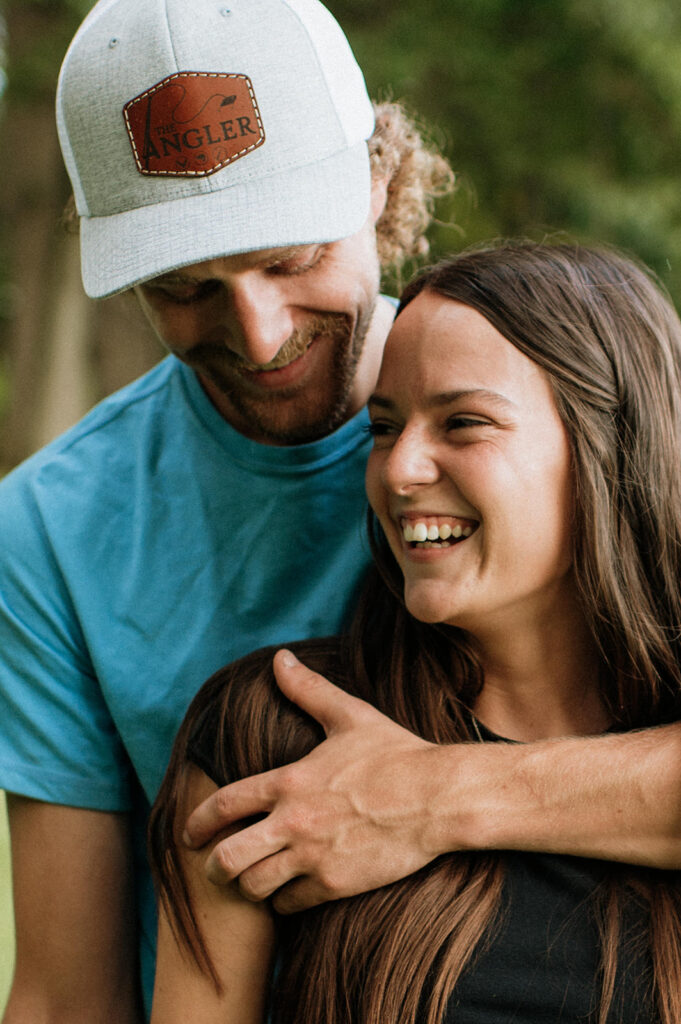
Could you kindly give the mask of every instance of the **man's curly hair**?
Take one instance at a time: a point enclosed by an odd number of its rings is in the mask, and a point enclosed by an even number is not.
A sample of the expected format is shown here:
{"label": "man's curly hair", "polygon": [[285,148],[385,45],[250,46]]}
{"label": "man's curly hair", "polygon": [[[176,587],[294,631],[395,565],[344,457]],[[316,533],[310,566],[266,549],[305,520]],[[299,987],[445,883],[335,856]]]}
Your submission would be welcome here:
{"label": "man's curly hair", "polygon": [[424,139],[422,132],[400,104],[393,102],[374,103],[376,125],[368,144],[373,178],[388,178],[387,199],[385,209],[376,226],[377,246],[382,269],[399,279],[401,269],[406,261],[427,255],[429,248],[426,232],[432,220],[435,199],[453,191],[456,177],[446,159]]}

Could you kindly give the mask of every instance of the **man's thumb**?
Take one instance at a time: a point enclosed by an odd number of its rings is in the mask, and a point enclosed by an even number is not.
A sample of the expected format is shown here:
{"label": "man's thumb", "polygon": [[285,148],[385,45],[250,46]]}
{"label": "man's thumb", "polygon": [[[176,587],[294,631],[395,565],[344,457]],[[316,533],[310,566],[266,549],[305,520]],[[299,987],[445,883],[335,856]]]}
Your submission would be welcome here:
{"label": "man's thumb", "polygon": [[297,659],[291,651],[283,648],[275,654],[273,664],[275,676],[280,689],[287,697],[319,722],[325,730],[327,736],[348,726],[355,720],[360,708],[364,708],[364,703],[348,694],[318,673],[314,672]]}

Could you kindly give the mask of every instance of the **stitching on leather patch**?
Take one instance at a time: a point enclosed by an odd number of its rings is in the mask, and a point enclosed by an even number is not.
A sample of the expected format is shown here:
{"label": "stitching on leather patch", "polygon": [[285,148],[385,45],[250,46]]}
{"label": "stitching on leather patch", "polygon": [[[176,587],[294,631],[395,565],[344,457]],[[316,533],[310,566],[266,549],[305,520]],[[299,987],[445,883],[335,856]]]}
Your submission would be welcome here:
{"label": "stitching on leather patch", "polygon": [[162,80],[126,104],[122,110],[138,171],[143,175],[193,177],[210,175],[250,153],[265,142],[265,133],[252,84],[247,75],[203,72],[178,72]]}

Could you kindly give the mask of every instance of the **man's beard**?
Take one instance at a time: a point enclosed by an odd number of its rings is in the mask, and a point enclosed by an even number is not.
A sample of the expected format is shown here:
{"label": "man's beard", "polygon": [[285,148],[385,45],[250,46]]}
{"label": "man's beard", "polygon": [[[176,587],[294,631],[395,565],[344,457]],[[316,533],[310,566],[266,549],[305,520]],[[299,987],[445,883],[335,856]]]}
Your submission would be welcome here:
{"label": "man's beard", "polygon": [[[220,409],[227,420],[244,435],[265,444],[280,445],[297,445],[317,440],[338,428],[347,418],[356,373],[373,312],[373,307],[361,315],[353,328],[347,316],[333,313],[317,316],[292,335],[268,364],[255,366],[239,357],[223,345],[202,344],[187,353],[184,360],[215,388],[225,400]],[[323,380],[294,384],[268,393],[249,381],[249,373],[283,367],[304,354],[311,344],[323,346],[330,354]]]}

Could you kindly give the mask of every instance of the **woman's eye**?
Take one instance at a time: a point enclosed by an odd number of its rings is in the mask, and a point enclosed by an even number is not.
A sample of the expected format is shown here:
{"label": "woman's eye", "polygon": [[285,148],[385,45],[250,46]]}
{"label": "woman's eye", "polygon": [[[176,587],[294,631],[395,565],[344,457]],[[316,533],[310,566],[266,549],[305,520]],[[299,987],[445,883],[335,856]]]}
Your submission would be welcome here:
{"label": "woman's eye", "polygon": [[447,420],[446,426],[448,430],[457,430],[477,427],[481,427],[489,425],[488,421],[473,417],[456,415],[451,417]]}
{"label": "woman's eye", "polygon": [[375,439],[395,435],[398,433],[398,429],[392,424],[383,421],[375,420],[367,424],[366,432]]}

